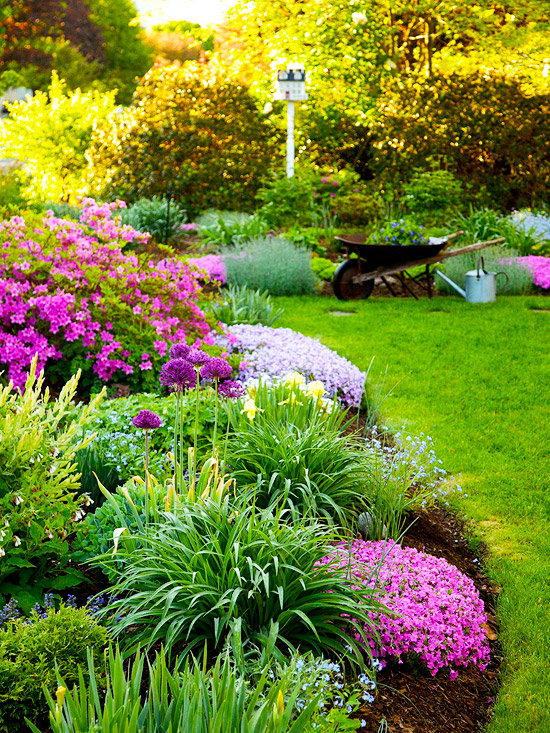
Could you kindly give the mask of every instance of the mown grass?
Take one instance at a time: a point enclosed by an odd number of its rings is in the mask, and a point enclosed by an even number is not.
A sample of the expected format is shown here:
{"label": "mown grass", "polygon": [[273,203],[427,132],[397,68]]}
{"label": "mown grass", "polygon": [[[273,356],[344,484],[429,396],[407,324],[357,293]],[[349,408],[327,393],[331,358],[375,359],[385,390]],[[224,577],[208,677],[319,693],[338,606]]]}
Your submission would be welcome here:
{"label": "mown grass", "polygon": [[[405,425],[412,432],[423,431],[433,437],[437,454],[451,472],[464,474],[462,483],[468,496],[456,507],[474,521],[474,533],[483,538],[490,548],[489,572],[502,591],[498,603],[500,637],[505,653],[502,683],[489,733],[549,733],[550,723],[550,298],[532,296],[524,297],[502,297],[494,304],[472,305],[455,296],[421,300],[381,298],[349,303],[325,298],[279,298],[276,303],[286,309],[281,324],[318,338],[365,370],[375,356],[370,379],[380,383],[387,365],[386,386],[398,385],[382,407],[388,424]],[[331,315],[330,311],[353,311],[352,316]]]}

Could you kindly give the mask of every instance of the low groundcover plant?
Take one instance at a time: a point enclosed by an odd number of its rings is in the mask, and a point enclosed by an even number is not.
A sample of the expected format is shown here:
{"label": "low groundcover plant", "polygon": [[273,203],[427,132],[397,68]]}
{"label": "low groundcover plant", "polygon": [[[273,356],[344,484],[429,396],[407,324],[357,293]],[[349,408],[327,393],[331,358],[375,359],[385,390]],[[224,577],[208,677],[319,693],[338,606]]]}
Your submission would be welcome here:
{"label": "low groundcover plant", "polygon": [[229,328],[226,336],[219,337],[219,342],[231,352],[242,354],[240,379],[261,378],[269,377],[275,379],[284,377],[290,372],[299,372],[309,381],[320,380],[331,397],[338,397],[345,406],[358,406],[362,398],[366,375],[349,361],[315,339],[307,337],[288,328],[275,328],[259,325],[236,325]]}
{"label": "low groundcover plant", "polygon": [[484,625],[487,621],[482,601],[472,580],[442,558],[437,558],[412,548],[402,547],[393,541],[367,542],[355,540],[350,548],[348,543],[340,543],[323,561],[333,565],[336,559],[342,568],[349,568],[352,585],[357,588],[378,588],[380,601],[396,614],[368,613],[381,636],[379,641],[371,637],[369,643],[373,654],[384,665],[392,656],[402,662],[402,657],[408,655],[417,656],[433,676],[442,668],[447,668],[453,680],[457,675],[456,667],[473,664],[484,670],[489,660],[489,648]]}

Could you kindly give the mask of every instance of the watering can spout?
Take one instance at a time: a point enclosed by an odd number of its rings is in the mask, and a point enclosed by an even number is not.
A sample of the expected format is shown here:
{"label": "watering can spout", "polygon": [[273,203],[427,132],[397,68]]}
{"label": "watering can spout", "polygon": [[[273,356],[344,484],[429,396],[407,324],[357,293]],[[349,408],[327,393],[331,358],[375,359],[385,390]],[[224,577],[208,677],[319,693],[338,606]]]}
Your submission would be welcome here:
{"label": "watering can spout", "polygon": [[438,270],[436,269],[434,273],[438,275],[452,287],[463,297],[466,298],[466,291],[461,288],[447,276]]}

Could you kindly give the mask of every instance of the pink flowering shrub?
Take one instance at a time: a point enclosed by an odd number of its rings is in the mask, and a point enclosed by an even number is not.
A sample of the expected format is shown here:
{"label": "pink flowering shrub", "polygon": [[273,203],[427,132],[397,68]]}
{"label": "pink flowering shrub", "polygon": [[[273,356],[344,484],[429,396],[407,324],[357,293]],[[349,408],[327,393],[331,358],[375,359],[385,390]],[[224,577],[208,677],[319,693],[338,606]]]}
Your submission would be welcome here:
{"label": "pink flowering shrub", "polygon": [[336,559],[340,567],[349,567],[356,589],[378,587],[379,600],[397,615],[369,614],[380,634],[380,644],[376,643],[365,627],[373,654],[384,666],[388,658],[395,657],[400,661],[404,655],[416,655],[434,676],[441,668],[449,668],[451,678],[457,677],[455,667],[475,664],[481,669],[485,668],[489,659],[489,647],[483,625],[487,620],[482,601],[472,581],[447,561],[410,548],[402,547],[394,541],[366,542],[358,539],[351,545],[351,562],[348,542],[336,545],[335,553],[324,558],[322,562],[328,564]]}
{"label": "pink flowering shrub", "polygon": [[204,271],[209,281],[215,281],[221,285],[226,284],[226,269],[222,259],[219,255],[211,254],[205,256],[187,259],[187,264],[193,267],[198,271],[197,275],[201,280],[200,276]]}
{"label": "pink flowering shrub", "polygon": [[536,256],[524,256],[526,257],[510,258],[509,262],[513,260],[523,267],[529,269],[533,274],[533,284],[544,289],[550,289],[550,257]]}
{"label": "pink flowering shrub", "polygon": [[34,355],[38,353],[38,370],[46,369],[46,377],[54,383],[62,381],[82,367],[84,388],[89,390],[94,382],[107,382],[112,379],[123,380],[135,389],[157,389],[156,373],[173,340],[194,341],[208,336],[210,325],[198,304],[200,286],[190,267],[177,259],[167,259],[156,262],[122,252],[125,243],[146,241],[147,237],[128,226],[123,226],[114,211],[125,206],[123,202],[101,205],[90,199],[85,199],[79,222],[60,219],[48,212],[37,227],[28,226],[21,216],[0,222],[0,368],[19,387],[24,385],[26,373]]}

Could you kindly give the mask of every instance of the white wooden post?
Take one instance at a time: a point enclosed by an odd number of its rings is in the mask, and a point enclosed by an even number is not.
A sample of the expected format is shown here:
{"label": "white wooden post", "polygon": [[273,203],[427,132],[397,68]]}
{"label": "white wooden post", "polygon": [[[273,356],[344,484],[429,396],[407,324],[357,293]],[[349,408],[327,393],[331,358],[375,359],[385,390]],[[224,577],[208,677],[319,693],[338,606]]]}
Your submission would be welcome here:
{"label": "white wooden post", "polygon": [[294,174],[295,145],[294,144],[294,101],[287,101],[287,148],[286,169],[287,177],[291,178]]}

